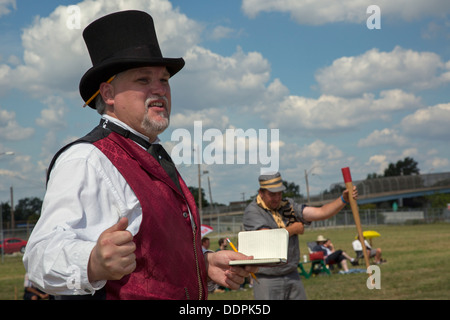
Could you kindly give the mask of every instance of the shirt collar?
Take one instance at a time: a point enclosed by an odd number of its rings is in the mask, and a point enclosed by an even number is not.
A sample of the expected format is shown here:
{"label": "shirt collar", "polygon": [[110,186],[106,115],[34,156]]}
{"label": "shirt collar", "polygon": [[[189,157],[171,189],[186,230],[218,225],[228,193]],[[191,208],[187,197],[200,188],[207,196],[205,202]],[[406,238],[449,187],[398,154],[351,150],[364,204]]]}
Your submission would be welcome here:
{"label": "shirt collar", "polygon": [[[112,122],[117,125],[128,130],[134,134],[146,140],[147,142],[149,139],[149,138],[141,133],[135,130],[123,122],[116,118],[105,114],[101,117],[107,120]],[[152,142],[150,143],[154,144],[158,143],[159,144],[161,140],[160,141],[159,137],[155,137],[157,138]]]}

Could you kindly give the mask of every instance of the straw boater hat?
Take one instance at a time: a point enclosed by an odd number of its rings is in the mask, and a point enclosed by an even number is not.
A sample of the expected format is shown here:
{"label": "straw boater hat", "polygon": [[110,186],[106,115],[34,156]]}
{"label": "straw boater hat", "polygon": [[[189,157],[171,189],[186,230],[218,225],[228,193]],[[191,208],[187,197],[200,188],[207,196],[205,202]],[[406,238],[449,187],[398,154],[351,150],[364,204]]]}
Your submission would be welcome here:
{"label": "straw boater hat", "polygon": [[[146,66],[165,66],[170,74],[172,76],[182,69],[185,63],[182,58],[164,58],[160,50],[152,17],[145,12],[131,10],[133,11],[122,11],[105,16],[93,22],[84,30],[83,35],[86,44],[92,61],[93,67],[88,70],[81,79],[79,87],[81,96],[86,103],[99,89],[100,84],[107,81],[113,76],[128,69]],[[95,108],[95,102],[93,101],[89,103],[90,108]]]}
{"label": "straw boater hat", "polygon": [[279,172],[278,172],[274,174],[269,174],[261,175],[259,176],[259,180],[260,188],[262,189],[266,189],[271,192],[278,192],[286,190],[285,186],[283,185],[281,176]]}

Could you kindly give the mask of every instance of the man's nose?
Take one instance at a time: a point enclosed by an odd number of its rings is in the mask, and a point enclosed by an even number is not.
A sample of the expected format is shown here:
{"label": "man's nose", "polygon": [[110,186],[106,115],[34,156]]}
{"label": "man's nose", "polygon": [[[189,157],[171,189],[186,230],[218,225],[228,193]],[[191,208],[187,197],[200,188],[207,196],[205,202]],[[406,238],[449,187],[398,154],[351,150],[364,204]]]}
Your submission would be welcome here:
{"label": "man's nose", "polygon": [[161,96],[165,96],[168,90],[167,89],[167,85],[162,83],[159,81],[153,81],[150,89],[152,94],[155,95]]}

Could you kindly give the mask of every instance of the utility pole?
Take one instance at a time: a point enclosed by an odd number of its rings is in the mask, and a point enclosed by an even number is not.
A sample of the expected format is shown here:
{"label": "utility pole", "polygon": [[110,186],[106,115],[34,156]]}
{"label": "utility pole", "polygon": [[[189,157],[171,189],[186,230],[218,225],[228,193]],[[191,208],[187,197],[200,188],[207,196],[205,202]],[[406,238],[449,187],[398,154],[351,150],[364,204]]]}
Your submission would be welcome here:
{"label": "utility pole", "polygon": [[208,174],[208,186],[209,192],[210,202],[212,207],[215,208],[215,205],[213,204],[212,193],[211,191],[210,178]]}
{"label": "utility pole", "polygon": [[200,151],[198,148],[198,160],[199,158],[198,165],[198,203],[199,209],[200,223],[202,223],[202,201],[201,182],[201,170],[200,155]]}
{"label": "utility pole", "polygon": [[15,223],[14,212],[14,208],[13,191],[13,186],[10,187],[11,206],[11,225],[12,235],[14,236]]}
{"label": "utility pole", "polygon": [[307,204],[311,203],[310,202],[309,186],[308,177],[309,174],[316,175],[311,172],[318,166],[314,166],[308,170],[305,169],[304,171],[305,175],[305,179],[307,194]]}
{"label": "utility pole", "polygon": [[306,169],[304,170],[305,174],[306,189],[307,191],[307,204],[311,203],[310,202],[309,187],[308,178],[308,174]]}

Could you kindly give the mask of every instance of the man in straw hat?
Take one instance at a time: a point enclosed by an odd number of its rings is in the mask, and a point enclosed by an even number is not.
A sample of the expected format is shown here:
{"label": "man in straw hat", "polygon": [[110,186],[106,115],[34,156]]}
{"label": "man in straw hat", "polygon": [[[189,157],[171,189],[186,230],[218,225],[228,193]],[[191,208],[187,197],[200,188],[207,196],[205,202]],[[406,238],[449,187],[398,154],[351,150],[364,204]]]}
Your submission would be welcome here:
{"label": "man in straw hat", "polygon": [[[259,281],[254,283],[254,296],[256,300],[264,299],[277,300],[297,300],[306,299],[306,294],[297,269],[300,257],[298,234],[303,234],[305,224],[309,225],[312,221],[325,220],[337,214],[348,202],[349,198],[348,190],[344,191],[341,197],[321,207],[310,207],[303,204],[297,204],[290,198],[283,198],[282,193],[285,189],[280,173],[278,172],[273,174],[267,174],[259,176],[259,183],[260,187],[256,199],[247,206],[244,215],[244,230],[255,230],[285,228],[289,233],[288,256],[288,262],[282,266],[260,268],[256,275]],[[352,196],[357,198],[357,191],[355,186]]]}
{"label": "man in straw hat", "polygon": [[40,219],[29,240],[24,263],[31,280],[46,292],[62,298],[76,297],[102,299],[206,299],[208,290],[207,278],[227,288],[236,289],[256,267],[229,267],[230,260],[251,258],[231,251],[202,254],[200,220],[194,199],[170,158],[158,142],[158,135],[168,127],[171,108],[171,96],[169,79],[182,69],[185,63],[182,58],[166,58],[162,56],[151,15],[140,11],[123,11],[105,16],[93,22],[84,30],[83,34],[93,65],[81,79],[79,89],[85,104],[102,114],[100,125],[84,137],[60,150],[53,160],[48,171],[48,184]]}
{"label": "man in straw hat", "polygon": [[333,244],[330,239],[326,238],[322,235],[319,235],[316,240],[316,246],[312,247],[312,251],[317,252],[323,252],[324,258],[326,264],[338,264],[342,267],[343,271],[339,273],[348,273],[349,271],[347,263],[347,260],[349,260],[353,266],[358,264],[358,260],[350,257],[347,253],[341,250],[336,250]]}

